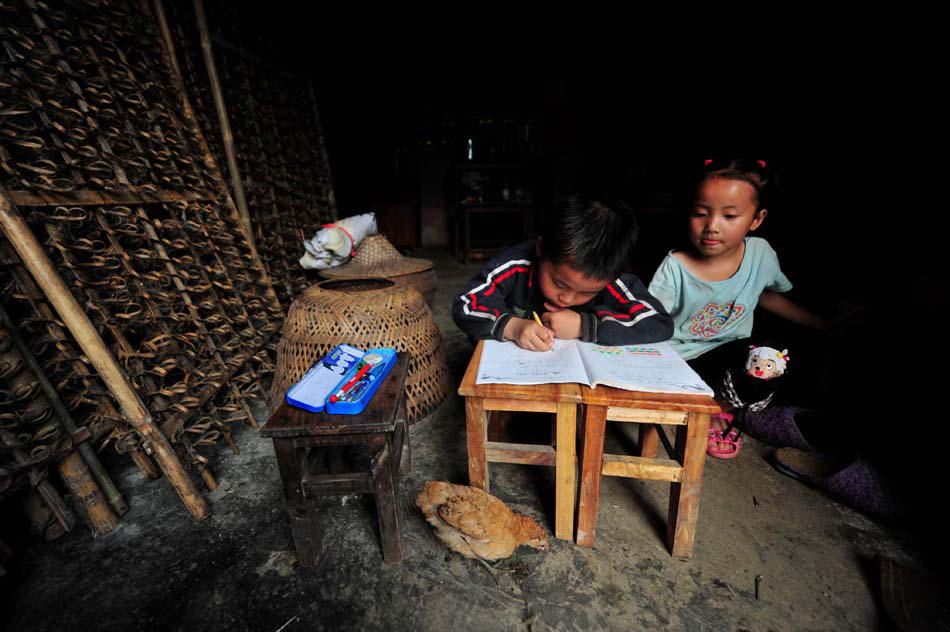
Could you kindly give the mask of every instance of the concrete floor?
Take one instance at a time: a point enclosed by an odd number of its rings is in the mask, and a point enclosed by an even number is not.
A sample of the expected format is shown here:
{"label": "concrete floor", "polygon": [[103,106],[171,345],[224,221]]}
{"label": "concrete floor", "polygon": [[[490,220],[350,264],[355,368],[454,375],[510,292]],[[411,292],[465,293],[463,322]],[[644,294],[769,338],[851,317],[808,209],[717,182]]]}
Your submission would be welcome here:
{"label": "concrete floor", "polygon": [[[668,485],[607,477],[603,482],[596,547],[585,549],[557,539],[544,554],[524,548],[492,574],[480,564],[450,553],[433,535],[412,501],[423,482],[436,479],[467,483],[463,406],[455,394],[434,418],[413,428],[413,470],[401,483],[404,562],[391,566],[382,564],[372,500],[354,495],[321,502],[326,558],[316,570],[297,567],[271,442],[247,428],[238,436],[239,455],[223,448],[213,466],[221,487],[209,496],[214,514],[203,523],[192,521],[166,481],[147,482],[131,466],[113,474],[132,508],[114,533],[98,538],[75,532],[54,543],[20,545],[18,567],[0,583],[6,604],[0,610],[0,630],[202,630],[603,630],[865,630],[882,628],[875,559],[879,553],[913,566],[917,560],[910,540],[773,471],[764,458],[771,449],[749,438],[738,458],[728,461],[707,459],[694,555],[690,561],[672,560],[664,545]],[[553,470],[543,467],[492,465],[492,493],[553,529]],[[444,335],[448,360],[456,385],[468,361],[471,346],[450,321],[450,301],[480,265],[461,266],[442,252],[416,253],[436,261],[439,280],[434,315]],[[610,441],[628,445],[636,430],[630,424],[612,424]],[[762,576],[757,596],[754,578]],[[548,421],[538,415],[539,429]]]}

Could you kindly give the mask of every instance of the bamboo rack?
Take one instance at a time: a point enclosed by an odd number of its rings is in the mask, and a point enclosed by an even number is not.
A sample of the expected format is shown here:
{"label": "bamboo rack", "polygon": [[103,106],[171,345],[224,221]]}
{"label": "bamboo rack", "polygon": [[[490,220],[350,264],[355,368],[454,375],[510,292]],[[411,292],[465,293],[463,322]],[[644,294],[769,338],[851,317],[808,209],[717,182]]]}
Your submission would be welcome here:
{"label": "bamboo rack", "polygon": [[[63,430],[72,438],[80,432],[59,395],[46,376],[44,371],[28,346],[18,333],[17,327],[4,308],[0,304],[0,322],[6,329],[13,345],[40,383],[44,394],[54,410],[58,421]],[[109,503],[117,514],[123,514],[128,510],[128,506],[89,444],[84,441],[78,446],[78,450],[96,484],[102,489]],[[71,471],[77,472],[77,476],[86,476],[79,465],[70,465]],[[83,482],[84,489],[92,490],[92,485]],[[108,515],[101,520],[108,523]]]}
{"label": "bamboo rack", "polygon": [[[328,160],[311,87],[308,82],[283,71],[260,57],[226,40],[221,34],[213,32],[215,13],[209,5],[208,25],[203,28],[194,17],[181,10],[175,16],[175,50],[188,93],[196,102],[196,114],[219,162],[229,162],[233,153],[240,175],[241,187],[245,193],[258,248],[282,303],[286,306],[297,293],[310,284],[297,260],[303,251],[301,242],[336,217]],[[221,117],[209,116],[219,104],[227,103],[228,131],[219,123]],[[206,62],[209,50],[214,64],[214,75]],[[196,46],[195,41],[202,41],[201,51]],[[204,31],[210,34],[206,40],[200,33]]]}
{"label": "bamboo rack", "polygon": [[154,455],[166,476],[190,512],[199,520],[211,515],[207,504],[188,477],[167,440],[155,425],[153,419],[127,380],[126,376],[86,315],[59,276],[43,249],[4,192],[0,188],[0,227],[65,323],[120,405],[128,421],[142,437],[146,451]]}
{"label": "bamboo rack", "polygon": [[[23,100],[4,110],[0,125],[13,140],[0,146],[0,186],[7,189],[3,211],[4,232],[21,259],[8,264],[20,315],[55,341],[44,356],[70,403],[89,416],[76,420],[129,454],[146,475],[154,476],[154,466],[142,450],[151,452],[193,515],[207,516],[207,505],[190,483],[168,441],[179,443],[211,488],[215,483],[202,447],[230,440],[230,423],[255,423],[246,399],[263,391],[258,379],[271,369],[266,351],[284,313],[253,240],[253,229],[235,206],[185,93],[162,3],[77,2],[58,12],[34,0],[20,0],[0,6],[0,30],[7,57],[0,57],[0,78]],[[95,409],[83,402],[85,389],[101,380],[104,397]],[[17,30],[5,25],[5,11],[32,17],[32,26],[17,19]],[[91,311],[83,314],[75,298]],[[31,209],[25,218],[16,207]]]}

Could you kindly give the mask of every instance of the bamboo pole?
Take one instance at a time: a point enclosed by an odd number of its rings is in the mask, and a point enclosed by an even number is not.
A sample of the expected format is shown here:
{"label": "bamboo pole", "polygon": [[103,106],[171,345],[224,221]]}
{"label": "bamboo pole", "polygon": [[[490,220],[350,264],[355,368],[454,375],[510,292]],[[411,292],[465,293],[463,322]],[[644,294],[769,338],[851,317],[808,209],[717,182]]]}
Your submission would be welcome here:
{"label": "bamboo pole", "polygon": [[202,0],[193,0],[194,9],[200,37],[202,51],[213,97],[218,120],[221,131],[228,168],[234,192],[235,204],[248,233],[248,238],[253,245],[253,231],[240,171],[235,152],[233,134],[230,125],[223,93],[217,72],[204,9]]}
{"label": "bamboo pole", "polygon": [[78,452],[72,451],[58,466],[61,477],[78,502],[90,527],[96,535],[104,535],[114,530],[119,525],[116,517],[105,500],[99,486],[93,478],[89,469]]}
{"label": "bamboo pole", "polygon": [[46,468],[34,465],[30,467],[30,458],[24,450],[16,447],[16,439],[10,431],[0,430],[0,445],[8,448],[17,464],[22,467],[29,467],[28,475],[34,492],[43,500],[64,531],[71,531],[75,524],[75,516],[54,486],[50,482],[46,474]]}
{"label": "bamboo pole", "polygon": [[[27,344],[22,339],[17,328],[4,308],[0,304],[0,321],[8,331],[13,344],[17,349],[29,368],[39,381],[45,395],[56,413],[60,425],[67,434],[71,436],[75,435],[78,429],[66,407]],[[89,467],[95,479],[104,491],[110,505],[121,515],[128,511],[128,506],[91,447],[85,441],[77,447],[83,459]]]}
{"label": "bamboo pole", "polygon": [[141,437],[146,452],[152,454],[185,505],[196,519],[204,519],[210,515],[209,506],[187,474],[168,441],[157,426],[141,400],[129,383],[127,377],[80,306],[58,274],[45,252],[2,188],[0,188],[0,225],[26,267],[31,273],[115,398],[129,422]]}
{"label": "bamboo pole", "polygon": [[185,82],[176,58],[174,45],[165,15],[161,0],[152,0],[152,6],[174,73],[174,78],[181,96],[183,114],[190,124],[198,141],[206,167],[217,176],[215,180],[221,190],[221,196],[229,210],[238,221],[247,238],[249,248],[260,266],[260,274],[269,287],[267,293],[275,306],[280,307],[280,303],[267,270],[263,265],[255,244],[249,222],[245,223],[239,215],[234,202],[228,190],[218,169],[217,163],[209,147],[189,101],[185,87]]}
{"label": "bamboo pole", "polygon": [[[75,517],[72,511],[57,490],[45,477],[45,473],[33,468],[29,474],[32,487],[24,500],[24,507],[29,518],[38,529],[42,531],[47,541],[55,540],[75,527]],[[50,520],[50,515],[54,520]]]}
{"label": "bamboo pole", "polygon": [[66,192],[13,190],[7,192],[10,199],[17,207],[68,205],[75,206],[93,206],[119,204],[135,204],[214,200],[216,196],[209,191],[174,191],[166,190],[144,191],[104,191],[80,190]]}
{"label": "bamboo pole", "polygon": [[144,450],[138,448],[129,451],[129,454],[135,464],[146,479],[151,480],[156,480],[160,478],[161,474],[156,467],[153,461]]}
{"label": "bamboo pole", "polygon": [[[65,334],[58,324],[53,323],[55,316],[47,303],[42,301],[32,302],[33,307],[40,317],[47,320],[47,330],[54,339],[64,338]],[[23,291],[42,298],[42,292],[34,283],[29,274],[21,266],[17,265],[10,268],[11,275]],[[160,475],[147,455],[139,447],[129,451],[134,461],[145,477],[151,480],[158,479]],[[80,359],[73,359],[72,364],[74,372],[81,376],[92,376],[92,371]],[[119,414],[109,399],[105,398],[100,405],[100,410],[104,410],[106,415],[110,418],[118,418]],[[4,243],[0,245],[0,255],[12,261],[16,259],[10,247]],[[126,511],[120,507],[126,505],[119,495],[120,506],[113,505],[114,509],[121,514]]]}

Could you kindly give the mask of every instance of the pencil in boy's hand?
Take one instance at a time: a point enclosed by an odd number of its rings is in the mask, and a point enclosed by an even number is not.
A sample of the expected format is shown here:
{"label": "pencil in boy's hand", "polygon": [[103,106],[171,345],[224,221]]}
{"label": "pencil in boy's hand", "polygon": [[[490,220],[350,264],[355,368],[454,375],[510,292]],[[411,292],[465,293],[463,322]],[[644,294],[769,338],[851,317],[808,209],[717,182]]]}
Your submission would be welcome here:
{"label": "pencil in boy's hand", "polygon": [[545,327],[544,326],[538,315],[536,311],[532,312],[535,322],[539,325],[543,327]]}

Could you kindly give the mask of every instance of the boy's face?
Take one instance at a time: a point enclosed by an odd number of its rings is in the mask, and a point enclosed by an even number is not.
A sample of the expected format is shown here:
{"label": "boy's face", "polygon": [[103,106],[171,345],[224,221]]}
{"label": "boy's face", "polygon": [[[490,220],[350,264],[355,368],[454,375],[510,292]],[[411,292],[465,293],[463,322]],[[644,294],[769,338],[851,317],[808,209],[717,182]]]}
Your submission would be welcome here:
{"label": "boy's face", "polygon": [[696,203],[690,215],[689,224],[689,233],[690,241],[699,253],[707,257],[716,257],[731,254],[740,247],[747,233],[756,229],[764,219],[766,212],[765,208],[756,212],[755,191],[751,185],[744,181],[721,178],[712,178],[703,183],[697,195]]}
{"label": "boy's face", "polygon": [[609,282],[592,279],[574,268],[569,263],[558,263],[543,259],[539,263],[537,276],[541,293],[545,299],[549,311],[553,311],[587,303],[603,290]]}

